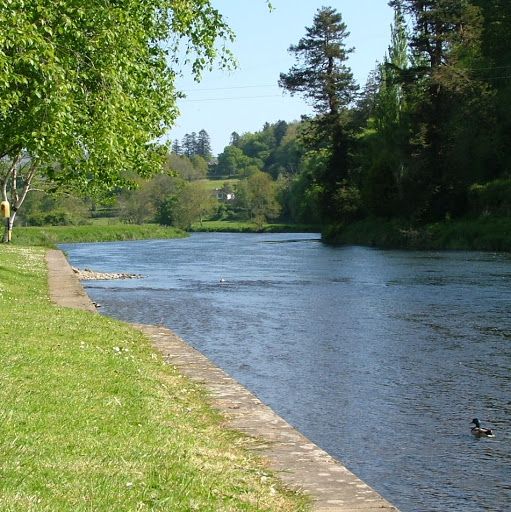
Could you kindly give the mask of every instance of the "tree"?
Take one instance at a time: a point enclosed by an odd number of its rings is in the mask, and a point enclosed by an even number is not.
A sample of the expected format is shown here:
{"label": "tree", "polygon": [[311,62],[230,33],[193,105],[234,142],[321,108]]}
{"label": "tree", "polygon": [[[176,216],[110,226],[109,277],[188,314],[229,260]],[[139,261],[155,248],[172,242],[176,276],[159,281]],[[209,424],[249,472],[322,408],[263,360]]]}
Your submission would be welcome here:
{"label": "tree", "polygon": [[225,199],[223,200],[228,200],[232,197],[233,193],[233,188],[231,182],[227,181],[225,181],[222,186],[220,190],[220,191]]}
{"label": "tree", "polygon": [[187,156],[183,155],[180,156],[175,153],[169,153],[167,156],[167,160],[164,168],[171,174],[177,175],[182,179],[191,181],[192,179],[198,177],[196,172],[191,161]]}
{"label": "tree", "polygon": [[285,135],[280,139],[279,144],[273,153],[273,160],[268,171],[276,180],[281,175],[288,176],[295,175],[299,172],[302,152],[302,150],[298,142],[298,129],[299,123],[288,124],[287,126]]}
{"label": "tree", "polygon": [[473,0],[473,4],[480,8],[483,19],[483,29],[481,39],[482,65],[472,67],[472,77],[485,82],[491,89],[493,93],[484,110],[480,108],[480,114],[485,114],[482,120],[480,116],[476,123],[465,124],[466,129],[471,135],[464,147],[459,148],[459,153],[465,157],[463,164],[470,162],[480,162],[478,175],[473,178],[481,183],[508,176],[511,168],[511,145],[509,135],[511,131],[511,83],[509,79],[511,67],[511,46],[509,42],[509,35],[511,31],[511,3],[506,0]]}
{"label": "tree", "polygon": [[380,216],[387,217],[399,214],[402,195],[403,170],[406,158],[408,123],[405,92],[401,77],[406,75],[409,66],[408,37],[400,5],[395,8],[394,22],[391,28],[391,42],[382,64],[378,65],[373,83],[366,91],[364,107],[369,110],[365,130],[360,140],[359,156],[363,177],[361,191],[366,212]]}
{"label": "tree", "polygon": [[316,180],[323,190],[324,221],[337,221],[337,207],[334,200],[337,190],[348,178],[348,158],[351,136],[346,127],[346,111],[355,98],[357,87],[350,69],[346,64],[349,54],[354,50],[346,47],[345,41],[349,33],[340,13],[329,7],[324,7],[318,10],[314,18],[312,27],[306,27],[306,36],[300,40],[298,44],[290,47],[289,52],[294,54],[299,64],[292,67],[288,73],[280,75],[279,85],[292,94],[301,93],[317,112],[318,117],[310,122],[308,133],[303,137],[305,145],[310,149],[320,150],[327,147],[329,154],[328,164],[317,171]]}
{"label": "tree", "polygon": [[118,203],[120,211],[120,216],[125,223],[140,224],[154,221],[160,206],[168,196],[175,192],[176,184],[177,179],[164,173],[153,176],[150,180],[145,180],[138,178],[139,185],[136,189],[122,191],[118,198]]}
{"label": "tree", "polygon": [[258,229],[261,229],[268,219],[273,219],[278,217],[281,208],[277,200],[275,184],[267,173],[256,171],[248,178],[239,182],[236,186],[236,204],[245,214],[245,216],[257,225]]}
{"label": "tree", "polygon": [[306,37],[302,38],[297,45],[290,45],[289,52],[293,54],[300,65],[293,66],[287,74],[280,73],[279,85],[292,94],[302,93],[319,115],[329,114],[338,115],[340,111],[352,102],[357,89],[351,71],[345,64],[349,55],[354,50],[346,47],[345,40],[349,35],[346,24],[342,21],[342,15],[332,8],[324,7],[318,10],[314,18],[312,27],[306,27]]}
{"label": "tree", "polygon": [[87,222],[90,217],[90,202],[67,195],[47,194],[37,191],[33,191],[27,197],[22,211],[18,213],[17,220],[21,225],[28,226],[61,225],[75,225]]}
{"label": "tree", "polygon": [[155,221],[161,225],[167,226],[176,225],[175,206],[179,199],[181,192],[186,185],[185,181],[179,178],[172,178],[170,188],[166,190],[166,195],[159,200],[156,207]]}
{"label": "tree", "polygon": [[273,129],[275,141],[275,145],[278,146],[280,145],[287,132],[289,126],[287,122],[282,120],[280,120],[274,125]]}
{"label": "tree", "polygon": [[[246,133],[238,138],[236,146],[247,156],[253,159],[252,164],[257,166],[264,171],[272,173],[276,178],[278,174],[274,172],[274,165],[278,157],[277,152],[286,134],[289,125],[284,121],[279,121],[275,124],[265,123],[262,130],[254,133]],[[277,168],[281,166],[277,165]]]}
{"label": "tree", "polygon": [[379,82],[379,87],[376,94],[374,115],[373,117],[375,128],[380,132],[391,130],[400,122],[403,111],[405,107],[405,94],[403,84],[400,79],[400,75],[407,74],[409,65],[409,41],[404,18],[400,6],[396,6],[393,25],[391,27],[391,43],[388,49],[388,53],[384,58],[383,64],[378,66]]}
{"label": "tree", "polygon": [[410,42],[413,60],[412,65],[402,77],[412,113],[408,152],[410,156],[407,172],[407,189],[408,203],[416,205],[414,214],[418,221],[439,221],[447,215],[457,215],[464,211],[467,191],[466,169],[454,165],[456,158],[452,151],[455,140],[470,116],[477,112],[476,104],[486,96],[484,84],[472,78],[470,71],[480,63],[482,21],[479,10],[466,0],[392,0],[391,4],[410,17],[414,25]]}
{"label": "tree", "polygon": [[243,154],[242,150],[234,146],[227,146],[224,150],[218,157],[218,165],[216,171],[217,175],[228,176],[234,176],[238,174],[240,170],[250,165],[250,158]]}
{"label": "tree", "polygon": [[321,224],[321,190],[309,172],[304,172],[293,178],[290,187],[290,193],[288,201],[288,206],[292,220],[298,222],[312,224]]}
{"label": "tree", "polygon": [[173,225],[183,229],[189,229],[195,221],[199,221],[201,226],[204,219],[213,214],[218,205],[218,201],[209,190],[207,190],[201,182],[193,182],[185,185],[180,192],[179,196],[173,207]]}
{"label": "tree", "polygon": [[234,132],[231,133],[230,140],[230,145],[233,146],[237,147],[239,142],[240,137],[238,133],[234,131]]}
{"label": "tree", "polygon": [[197,154],[197,135],[194,131],[190,134],[185,134],[182,140],[182,146],[184,154],[189,158],[195,154]]}
{"label": "tree", "polygon": [[205,160],[209,160],[211,158],[212,154],[211,141],[209,135],[203,128],[198,135],[197,143],[196,154],[201,157]]}
{"label": "tree", "polygon": [[203,157],[198,154],[194,154],[190,160],[192,164],[194,170],[194,174],[193,179],[202,179],[206,178],[208,171],[208,165],[206,161]]}
{"label": "tree", "polygon": [[172,144],[170,150],[171,148],[172,152],[178,155],[182,155],[183,153],[183,152],[180,141],[177,139],[175,139]]}
{"label": "tree", "polygon": [[[128,185],[123,173],[129,169],[145,177],[160,169],[166,150],[156,143],[173,124],[178,114],[176,100],[179,96],[174,84],[176,73],[170,66],[177,64],[184,54],[196,79],[219,56],[221,65],[228,66],[231,62],[229,50],[217,52],[217,41],[233,38],[220,13],[206,0],[192,0],[187,2],[122,0],[90,0],[85,7],[72,0],[38,0],[22,1],[0,0],[0,157],[10,162],[0,178],[0,186],[3,200],[11,199],[11,216],[8,227],[9,234],[16,214],[38,174],[47,189],[64,189],[87,195],[108,193],[121,185]],[[184,43],[187,52],[179,52]]]}

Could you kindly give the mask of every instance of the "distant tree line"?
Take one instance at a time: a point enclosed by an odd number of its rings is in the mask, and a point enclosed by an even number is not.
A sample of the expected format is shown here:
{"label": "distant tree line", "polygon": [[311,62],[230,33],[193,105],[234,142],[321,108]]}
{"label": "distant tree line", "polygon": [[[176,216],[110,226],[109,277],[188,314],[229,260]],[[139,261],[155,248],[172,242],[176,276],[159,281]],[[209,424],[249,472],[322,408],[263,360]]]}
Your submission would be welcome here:
{"label": "distant tree line", "polygon": [[211,140],[207,132],[203,128],[198,134],[195,132],[185,134],[181,141],[177,139],[174,140],[171,146],[172,152],[178,155],[183,155],[189,158],[195,155],[199,156],[208,161],[212,156]]}

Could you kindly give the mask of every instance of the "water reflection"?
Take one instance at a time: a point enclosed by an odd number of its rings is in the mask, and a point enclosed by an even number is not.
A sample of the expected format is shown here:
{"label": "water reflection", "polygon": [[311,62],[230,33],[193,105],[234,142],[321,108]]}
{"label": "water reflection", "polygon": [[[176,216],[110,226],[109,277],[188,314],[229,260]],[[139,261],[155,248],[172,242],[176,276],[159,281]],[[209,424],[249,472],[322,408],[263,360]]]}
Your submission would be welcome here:
{"label": "water reflection", "polygon": [[[306,435],[338,459],[405,512],[505,510],[511,500],[510,419],[511,257],[504,254],[383,251],[357,247],[331,248],[308,235],[251,235],[209,234],[182,240],[63,246],[73,265],[107,271],[140,273],[146,276],[144,280],[89,284],[87,290],[92,299],[103,304],[103,313],[137,322],[164,323],[250,389]],[[471,437],[469,423],[475,415],[496,430],[496,440],[478,440]]]}

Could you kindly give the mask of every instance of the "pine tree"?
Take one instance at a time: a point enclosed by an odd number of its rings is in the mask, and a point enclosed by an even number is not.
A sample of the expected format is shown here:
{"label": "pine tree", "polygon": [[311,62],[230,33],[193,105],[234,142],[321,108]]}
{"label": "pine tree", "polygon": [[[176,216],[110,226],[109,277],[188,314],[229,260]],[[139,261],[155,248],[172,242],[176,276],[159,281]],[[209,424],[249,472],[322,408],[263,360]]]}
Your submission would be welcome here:
{"label": "pine tree", "polygon": [[210,159],[212,155],[211,143],[210,138],[207,132],[203,129],[199,132],[197,141],[196,154],[200,156],[206,160]]}
{"label": "pine tree", "polygon": [[403,110],[405,101],[404,86],[399,77],[407,74],[409,65],[408,44],[408,38],[401,8],[398,6],[395,11],[393,24],[391,28],[391,44],[388,49],[388,54],[384,58],[384,62],[378,67],[379,77],[379,89],[376,96],[374,120],[378,131],[384,131],[387,127],[398,124]]}
{"label": "pine tree", "polygon": [[240,139],[240,135],[236,132],[235,131],[231,133],[230,140],[230,145],[236,147],[238,147]]}
{"label": "pine tree", "polygon": [[177,139],[175,139],[172,144],[171,148],[172,152],[176,153],[178,155],[182,155],[182,149],[180,141]]}
{"label": "pine tree", "polygon": [[292,94],[301,93],[319,115],[310,122],[308,132],[302,138],[303,143],[311,149],[318,150],[327,150],[328,156],[325,165],[317,169],[315,179],[323,191],[324,222],[336,222],[344,220],[347,209],[344,203],[345,191],[350,188],[348,172],[348,156],[351,143],[351,135],[346,127],[345,114],[354,100],[358,89],[350,69],[346,64],[349,55],[354,50],[347,47],[345,42],[349,33],[340,13],[329,7],[324,7],[318,10],[314,18],[312,27],[306,27],[306,36],[300,40],[298,44],[290,46],[289,52],[295,55],[298,64],[292,67],[288,73],[280,75],[279,85]]}
{"label": "pine tree", "polygon": [[511,45],[509,39],[511,32],[511,2],[507,0],[473,0],[474,5],[480,8],[483,19],[482,46],[482,65],[473,66],[472,75],[478,79],[485,81],[494,93],[486,109],[480,109],[481,113],[487,114],[483,120],[479,119],[477,137],[472,136],[472,142],[463,153],[472,161],[477,157],[484,162],[478,179],[483,182],[498,178],[508,177],[511,159],[511,145],[509,135],[511,131]]}
{"label": "pine tree", "polygon": [[354,49],[346,47],[345,40],[349,35],[346,24],[342,21],[342,15],[332,8],[323,8],[318,10],[314,18],[313,27],[306,27],[306,37],[302,38],[297,45],[291,45],[289,49],[290,53],[294,54],[299,64],[292,67],[288,74],[280,73],[279,85],[285,89],[293,95],[297,92],[303,94],[318,114],[323,115],[328,114],[337,115],[352,102],[357,89],[351,70],[345,64]]}
{"label": "pine tree", "polygon": [[398,6],[395,11],[394,20],[391,30],[391,43],[382,63],[377,67],[375,79],[370,88],[370,97],[364,101],[371,105],[365,109],[370,111],[366,130],[361,140],[361,149],[359,158],[363,172],[362,196],[365,208],[369,213],[383,217],[390,217],[399,214],[401,210],[403,169],[406,161],[407,135],[406,97],[401,77],[407,74],[409,65],[408,38],[401,10]]}
{"label": "pine tree", "polygon": [[194,131],[190,134],[186,133],[182,140],[182,146],[184,154],[189,158],[197,153],[197,135]]}

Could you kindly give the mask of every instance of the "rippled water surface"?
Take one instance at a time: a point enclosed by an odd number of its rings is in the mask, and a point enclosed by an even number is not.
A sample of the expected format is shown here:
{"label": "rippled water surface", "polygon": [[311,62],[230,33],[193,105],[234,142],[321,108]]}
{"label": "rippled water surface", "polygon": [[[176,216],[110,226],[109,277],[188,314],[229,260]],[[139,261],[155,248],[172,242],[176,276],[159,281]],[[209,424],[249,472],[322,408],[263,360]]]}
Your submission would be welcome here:
{"label": "rippled water surface", "polygon": [[[464,252],[403,252],[354,247],[333,248],[322,244],[315,234],[194,234],[190,238],[177,240],[62,245],[72,266],[110,272],[142,273],[145,279],[83,283],[91,299],[102,304],[101,313],[135,322],[166,325],[234,377],[297,428],[405,512],[489,511],[502,512],[511,509],[511,254]],[[470,434],[470,422],[474,416],[495,430],[496,439],[475,439]]]}

